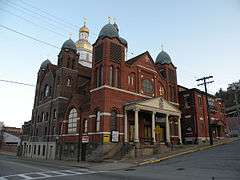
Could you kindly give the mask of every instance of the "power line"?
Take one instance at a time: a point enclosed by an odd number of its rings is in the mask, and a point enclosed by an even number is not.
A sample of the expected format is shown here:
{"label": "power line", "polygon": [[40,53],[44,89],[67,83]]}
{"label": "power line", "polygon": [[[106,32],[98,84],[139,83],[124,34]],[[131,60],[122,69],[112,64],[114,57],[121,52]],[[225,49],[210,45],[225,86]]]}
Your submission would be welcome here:
{"label": "power line", "polygon": [[8,13],[12,15],[25,21],[36,26],[49,31],[56,34],[57,35],[62,36],[60,37],[65,37],[65,35],[57,32],[53,30],[42,26],[31,21],[27,19],[22,16],[17,15],[9,11],[5,10],[4,10],[0,8],[0,10]]}
{"label": "power line", "polygon": [[54,45],[42,40],[36,38],[31,36],[18,31],[14,29],[8,27],[1,24],[0,23],[0,27],[2,27],[8,30],[16,33],[28,38],[39,42],[44,44],[55,48],[60,49],[60,48]]}
{"label": "power line", "polygon": [[0,79],[1,82],[3,82],[15,84],[23,85],[28,86],[35,87],[35,85],[26,83],[18,82],[19,81],[14,81],[2,79]]}
{"label": "power line", "polygon": [[50,21],[54,21],[49,18],[41,14],[34,11],[30,10],[26,8],[12,3],[13,2],[8,1],[6,2],[5,0],[5,2],[7,5],[16,9],[19,11],[23,12],[25,15],[26,13],[32,15],[30,16],[34,15],[36,18],[40,19],[40,17],[42,21],[44,21],[54,27],[62,30],[64,29],[65,31],[69,32],[70,28],[68,27],[65,26],[67,25],[62,25],[55,21],[54,23],[48,22]]}
{"label": "power line", "polygon": [[45,14],[50,16],[55,19],[61,22],[65,22],[64,23],[69,25],[75,28],[80,28],[76,25],[68,22],[62,18],[61,18],[49,13],[49,12],[46,11],[48,10],[43,10],[32,5],[33,4],[28,3],[23,0],[21,0],[22,3],[28,6],[40,11]]}

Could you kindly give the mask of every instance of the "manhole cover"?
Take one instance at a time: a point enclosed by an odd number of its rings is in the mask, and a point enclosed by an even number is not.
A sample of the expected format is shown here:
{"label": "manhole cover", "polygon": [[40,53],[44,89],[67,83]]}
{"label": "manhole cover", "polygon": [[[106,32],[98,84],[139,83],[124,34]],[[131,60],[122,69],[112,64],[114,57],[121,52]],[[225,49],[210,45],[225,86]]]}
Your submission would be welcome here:
{"label": "manhole cover", "polygon": [[180,171],[186,169],[184,168],[178,168],[175,170],[179,170]]}

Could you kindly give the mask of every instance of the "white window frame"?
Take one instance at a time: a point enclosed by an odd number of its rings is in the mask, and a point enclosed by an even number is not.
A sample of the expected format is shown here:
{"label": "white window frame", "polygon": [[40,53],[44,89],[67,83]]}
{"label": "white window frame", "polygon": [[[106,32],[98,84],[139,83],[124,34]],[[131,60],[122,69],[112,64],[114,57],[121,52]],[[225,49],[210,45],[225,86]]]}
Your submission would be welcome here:
{"label": "white window frame", "polygon": [[76,108],[72,108],[69,113],[68,118],[68,134],[73,134],[77,132],[77,121],[79,118],[78,119],[78,114]]}

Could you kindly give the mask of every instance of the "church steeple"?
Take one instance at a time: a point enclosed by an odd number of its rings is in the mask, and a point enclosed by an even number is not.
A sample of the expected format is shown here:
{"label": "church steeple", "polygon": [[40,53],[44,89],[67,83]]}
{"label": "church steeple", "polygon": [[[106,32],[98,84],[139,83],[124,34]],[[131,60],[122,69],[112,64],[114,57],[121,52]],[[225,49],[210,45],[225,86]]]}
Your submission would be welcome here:
{"label": "church steeple", "polygon": [[79,54],[79,63],[84,66],[91,67],[92,67],[92,46],[89,42],[88,40],[89,36],[89,30],[87,26],[86,25],[86,18],[84,18],[84,25],[80,28],[79,33],[79,39],[76,43],[77,51]]}
{"label": "church steeple", "polygon": [[88,40],[89,32],[89,30],[87,26],[86,25],[86,18],[84,18],[84,25],[80,28],[79,33],[79,39],[86,40]]}

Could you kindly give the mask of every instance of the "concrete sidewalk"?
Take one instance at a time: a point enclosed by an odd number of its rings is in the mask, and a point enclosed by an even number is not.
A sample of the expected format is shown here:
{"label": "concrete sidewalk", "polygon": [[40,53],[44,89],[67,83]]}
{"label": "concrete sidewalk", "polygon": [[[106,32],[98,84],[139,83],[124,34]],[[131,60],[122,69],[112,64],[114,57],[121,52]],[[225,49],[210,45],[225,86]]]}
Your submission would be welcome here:
{"label": "concrete sidewalk", "polygon": [[[174,148],[171,152],[162,154],[153,155],[149,157],[134,159],[126,159],[117,161],[111,160],[109,160],[101,162],[79,162],[81,163],[71,161],[49,160],[39,160],[41,159],[36,160],[25,158],[19,158],[19,161],[25,161],[23,162],[31,161],[31,162],[35,161],[42,164],[42,165],[46,164],[54,166],[62,166],[76,168],[82,168],[97,171],[110,171],[124,169],[128,169],[139,166],[155,163],[178,156],[195,152],[204,150],[215,147],[221,145],[228,144],[234,141],[239,140],[240,140],[240,138],[225,138],[227,139],[219,140],[213,144],[215,145],[210,146],[209,144],[191,145],[184,145]],[[0,154],[8,155],[11,156],[15,156],[14,154],[6,152],[1,152],[0,150]]]}

